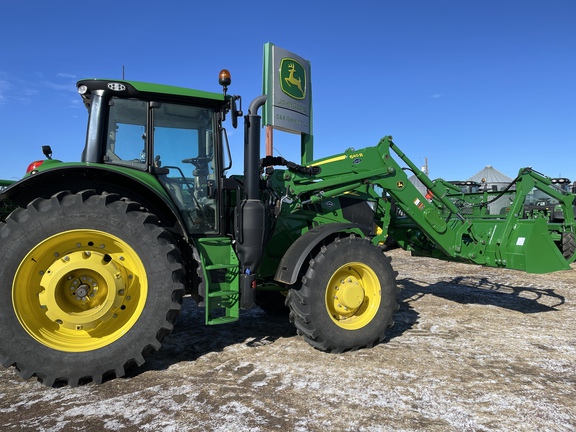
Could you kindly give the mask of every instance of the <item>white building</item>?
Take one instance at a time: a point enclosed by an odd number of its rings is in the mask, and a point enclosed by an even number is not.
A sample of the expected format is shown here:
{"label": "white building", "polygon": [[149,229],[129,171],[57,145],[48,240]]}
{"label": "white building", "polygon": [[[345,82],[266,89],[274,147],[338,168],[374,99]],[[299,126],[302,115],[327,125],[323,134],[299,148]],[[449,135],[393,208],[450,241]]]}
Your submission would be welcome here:
{"label": "white building", "polygon": [[[483,169],[468,179],[477,182],[481,185],[480,190],[495,191],[501,191],[507,188],[513,180],[509,177],[497,170],[492,165],[488,165]],[[501,214],[503,209],[509,206],[514,196],[512,195],[506,195],[489,204],[489,208],[490,214]],[[515,189],[514,184],[511,189]]]}
{"label": "white building", "polygon": [[485,168],[469,178],[468,180],[475,181],[482,185],[480,190],[496,191],[500,191],[506,188],[506,187],[514,180],[497,170],[491,165],[487,165]]}

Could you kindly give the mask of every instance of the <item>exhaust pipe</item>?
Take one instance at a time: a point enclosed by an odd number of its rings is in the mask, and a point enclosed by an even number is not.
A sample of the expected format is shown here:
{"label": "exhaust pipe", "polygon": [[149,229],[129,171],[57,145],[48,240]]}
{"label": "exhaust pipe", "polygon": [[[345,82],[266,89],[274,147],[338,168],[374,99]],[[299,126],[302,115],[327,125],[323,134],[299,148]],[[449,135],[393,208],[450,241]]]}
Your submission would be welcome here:
{"label": "exhaust pipe", "polygon": [[256,282],[256,273],[262,257],[268,232],[268,212],[266,207],[260,200],[260,150],[261,118],[258,114],[258,109],[266,103],[267,96],[263,95],[254,99],[249,107],[248,113],[245,117],[244,168],[245,199],[238,205],[236,216],[236,247],[241,267],[240,282],[241,301],[240,305],[242,309],[250,309],[255,304]]}

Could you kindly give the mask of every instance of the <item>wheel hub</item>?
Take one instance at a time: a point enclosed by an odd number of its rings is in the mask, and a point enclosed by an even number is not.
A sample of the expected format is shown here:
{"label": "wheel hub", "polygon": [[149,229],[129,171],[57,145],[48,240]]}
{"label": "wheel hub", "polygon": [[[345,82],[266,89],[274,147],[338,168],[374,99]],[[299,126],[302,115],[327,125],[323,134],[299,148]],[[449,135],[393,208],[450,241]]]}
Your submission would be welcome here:
{"label": "wheel hub", "polygon": [[42,290],[39,295],[40,304],[49,319],[65,328],[83,330],[94,328],[100,323],[115,317],[115,312],[121,305],[124,300],[125,282],[121,269],[112,261],[107,260],[105,253],[75,251],[55,260],[45,272],[40,281]]}
{"label": "wheel hub", "polygon": [[340,300],[340,304],[345,308],[350,309],[357,309],[361,305],[364,300],[365,295],[363,287],[361,286],[356,278],[350,277],[343,281],[339,288],[338,299]]}
{"label": "wheel hub", "polygon": [[75,298],[76,301],[83,302],[88,301],[90,296],[93,298],[97,293],[99,289],[97,281],[91,277],[87,275],[83,275],[78,278],[74,278],[72,275],[67,278],[72,281],[69,285],[69,289],[71,296]]}
{"label": "wheel hub", "polygon": [[82,284],[84,285],[79,286],[76,292],[74,294],[74,292],[71,294],[76,295],[76,300],[81,300],[79,299],[85,300],[90,288],[88,287],[90,286],[86,285]]}
{"label": "wheel hub", "polygon": [[338,268],[330,279],[326,291],[326,308],[332,320],[339,326],[348,330],[356,330],[368,324],[375,315],[380,303],[380,283],[374,271],[365,264],[358,262],[352,262]]}

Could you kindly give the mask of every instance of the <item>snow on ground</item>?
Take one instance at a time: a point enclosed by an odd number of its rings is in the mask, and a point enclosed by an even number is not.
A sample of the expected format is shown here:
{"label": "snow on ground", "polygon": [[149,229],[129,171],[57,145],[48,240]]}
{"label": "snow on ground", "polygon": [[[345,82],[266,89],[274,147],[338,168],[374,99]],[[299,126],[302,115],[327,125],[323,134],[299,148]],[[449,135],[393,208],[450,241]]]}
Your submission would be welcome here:
{"label": "snow on ground", "polygon": [[142,368],[132,371],[128,377],[74,388],[46,388],[33,379],[23,382],[12,369],[0,369],[0,428],[4,431],[275,431],[535,431],[576,431],[576,271],[567,271],[546,275],[530,275],[516,271],[500,270],[412,257],[402,250],[390,251],[401,291],[401,305],[386,341],[372,349],[340,354],[327,354],[315,350],[298,337],[286,317],[270,317],[258,309],[243,313],[240,322],[220,326],[204,327],[202,313],[188,298],[174,332]]}

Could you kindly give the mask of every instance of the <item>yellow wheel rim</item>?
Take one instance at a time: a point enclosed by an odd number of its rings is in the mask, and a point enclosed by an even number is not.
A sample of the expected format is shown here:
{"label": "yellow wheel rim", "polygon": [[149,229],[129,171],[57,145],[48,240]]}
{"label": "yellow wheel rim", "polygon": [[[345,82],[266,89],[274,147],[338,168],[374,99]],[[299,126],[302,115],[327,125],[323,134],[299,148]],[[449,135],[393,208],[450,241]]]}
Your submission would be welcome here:
{"label": "yellow wheel rim", "polygon": [[104,347],[119,339],[136,323],[144,308],[148,292],[148,283],[144,266],[137,253],[126,243],[113,235],[99,231],[82,229],[63,232],[48,238],[33,248],[19,265],[13,281],[12,296],[14,311],[23,328],[36,340],[46,346],[57,350],[71,352],[84,352]]}
{"label": "yellow wheel rim", "polygon": [[369,324],[377,313],[381,300],[381,287],[377,276],[371,268],[362,263],[354,262],[340,267],[331,277],[326,290],[326,308],[332,320],[340,327],[347,330],[357,330]]}

